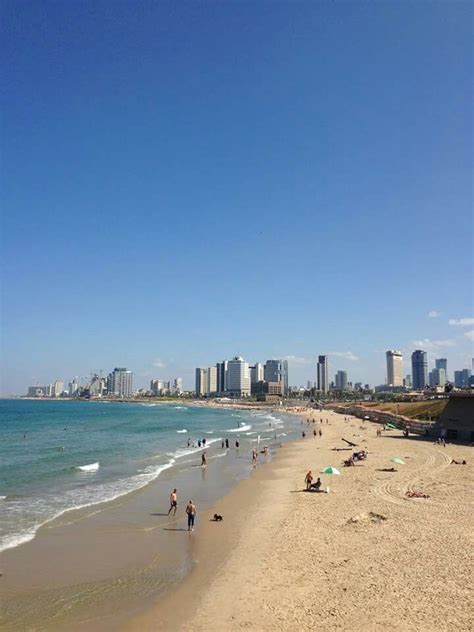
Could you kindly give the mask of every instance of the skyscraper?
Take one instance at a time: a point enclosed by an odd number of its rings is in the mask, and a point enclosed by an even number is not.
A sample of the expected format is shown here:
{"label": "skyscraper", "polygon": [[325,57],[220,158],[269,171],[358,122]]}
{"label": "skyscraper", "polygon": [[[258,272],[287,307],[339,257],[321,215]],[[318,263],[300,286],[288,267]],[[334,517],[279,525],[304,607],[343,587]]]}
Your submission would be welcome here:
{"label": "skyscraper", "polygon": [[411,358],[412,362],[412,373],[413,389],[424,389],[428,382],[428,368],[427,353],[422,350],[415,350],[412,354]]}
{"label": "skyscraper", "polygon": [[114,368],[114,371],[108,375],[107,382],[107,391],[109,395],[114,395],[120,397],[130,397],[132,394],[132,371],[122,367],[122,368]]}
{"label": "skyscraper", "polygon": [[224,361],[216,364],[217,374],[217,393],[224,393],[227,389],[227,381],[228,361],[224,360]]}
{"label": "skyscraper", "polygon": [[210,395],[215,395],[217,391],[217,368],[215,367],[209,367],[208,370],[208,384],[207,393]]}
{"label": "skyscraper", "polygon": [[444,369],[445,373],[445,377],[447,381],[447,359],[445,358],[438,358],[440,359],[435,359],[435,368],[438,369]]}
{"label": "skyscraper", "polygon": [[460,388],[469,387],[471,373],[470,369],[459,370],[454,372],[454,383],[455,387]]}
{"label": "skyscraper", "polygon": [[389,350],[386,352],[387,372],[387,385],[394,387],[403,386],[403,356],[401,352],[393,350]]}
{"label": "skyscraper", "polygon": [[287,396],[289,392],[289,388],[288,367],[288,362],[287,360],[283,360],[282,365],[282,381],[283,395]]}
{"label": "skyscraper", "polygon": [[254,366],[250,367],[250,370],[251,384],[255,384],[264,380],[264,366],[261,362],[257,362]]}
{"label": "skyscraper", "polygon": [[282,375],[282,365],[281,360],[272,359],[274,360],[267,360],[264,367],[264,380],[267,382],[280,382]]}
{"label": "skyscraper", "polygon": [[267,360],[264,366],[264,372],[263,379],[268,383],[281,383],[281,392],[284,396],[288,394],[288,361],[279,359],[273,359],[271,360]]}
{"label": "skyscraper", "polygon": [[196,368],[195,391],[197,397],[204,396],[208,394],[208,369],[202,368]]}
{"label": "skyscraper", "polygon": [[335,376],[335,384],[336,388],[342,391],[346,390],[348,381],[347,372],[342,370],[338,370]]}
{"label": "skyscraper", "polygon": [[249,365],[248,363],[244,361],[242,357],[237,356],[228,362],[227,381],[227,392],[238,397],[245,397],[250,395],[251,389]]}
{"label": "skyscraper", "polygon": [[444,368],[434,368],[429,374],[429,383],[430,387],[435,387],[437,386],[444,387],[446,383],[445,371]]}
{"label": "skyscraper", "polygon": [[329,383],[328,374],[328,356],[321,355],[318,356],[317,371],[317,390],[324,393],[328,392]]}

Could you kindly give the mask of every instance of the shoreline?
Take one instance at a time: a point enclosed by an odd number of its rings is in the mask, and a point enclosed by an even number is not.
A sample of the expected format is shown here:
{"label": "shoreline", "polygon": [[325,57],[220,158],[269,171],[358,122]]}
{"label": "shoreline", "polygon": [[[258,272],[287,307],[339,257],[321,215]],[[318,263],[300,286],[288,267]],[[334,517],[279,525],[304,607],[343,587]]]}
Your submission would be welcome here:
{"label": "shoreline", "polygon": [[[170,487],[176,486],[197,498],[201,509],[211,506],[215,499],[227,494],[237,481],[248,475],[250,467],[250,447],[244,447],[241,457],[235,449],[222,452],[220,445],[207,448],[210,467],[204,469],[196,465],[200,460],[199,454],[193,454],[177,460],[175,464],[143,487],[112,500],[79,509],[69,510],[42,526],[32,540],[2,552],[2,585],[5,609],[0,621],[0,630],[25,629],[35,621],[28,618],[25,600],[32,598],[37,601],[44,618],[41,629],[62,630],[88,630],[95,626],[95,619],[110,621],[110,629],[116,629],[117,622],[126,620],[131,612],[139,611],[161,594],[171,590],[190,570],[191,544],[187,543],[172,552],[167,551],[173,537],[173,531],[181,531],[182,514],[166,528],[166,519],[160,517],[160,511],[168,510],[168,499]],[[54,611],[54,602],[68,603],[70,594],[76,593],[106,593],[110,602],[120,607],[126,602],[127,610],[118,616],[109,606],[92,601],[90,611],[85,619],[75,612],[63,622],[64,612],[58,616]],[[273,458],[278,446],[271,441],[269,459]],[[296,429],[298,422],[294,414],[288,416]],[[180,496],[181,514],[185,504],[185,498]],[[244,446],[251,441],[247,437]],[[101,624],[96,629],[104,629]]]}

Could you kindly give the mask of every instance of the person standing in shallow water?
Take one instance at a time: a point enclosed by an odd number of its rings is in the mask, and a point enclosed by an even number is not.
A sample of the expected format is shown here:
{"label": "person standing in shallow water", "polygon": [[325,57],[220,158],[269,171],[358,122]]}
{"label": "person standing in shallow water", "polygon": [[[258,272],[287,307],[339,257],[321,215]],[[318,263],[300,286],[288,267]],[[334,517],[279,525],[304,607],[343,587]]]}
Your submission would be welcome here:
{"label": "person standing in shallow water", "polygon": [[191,499],[190,501],[189,499],[186,509],[186,511],[188,519],[188,531],[193,531],[194,529],[194,525],[196,513],[196,507]]}

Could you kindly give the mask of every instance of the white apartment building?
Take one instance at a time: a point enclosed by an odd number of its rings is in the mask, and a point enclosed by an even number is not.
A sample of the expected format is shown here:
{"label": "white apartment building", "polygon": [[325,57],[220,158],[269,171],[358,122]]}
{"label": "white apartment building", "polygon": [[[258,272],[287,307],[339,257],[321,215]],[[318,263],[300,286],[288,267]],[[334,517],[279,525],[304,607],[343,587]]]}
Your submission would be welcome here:
{"label": "white apartment building", "polygon": [[241,356],[237,356],[228,362],[227,381],[227,391],[228,393],[238,397],[246,397],[250,395],[251,390],[251,386],[249,365]]}
{"label": "white apartment building", "polygon": [[214,367],[210,367],[207,369],[208,373],[208,388],[207,393],[210,395],[215,395],[217,391],[217,369],[214,365]]}
{"label": "white apartment building", "polygon": [[120,397],[130,397],[132,394],[132,371],[125,368],[114,368],[113,372],[109,374],[107,382],[107,391],[109,395],[114,395]]}

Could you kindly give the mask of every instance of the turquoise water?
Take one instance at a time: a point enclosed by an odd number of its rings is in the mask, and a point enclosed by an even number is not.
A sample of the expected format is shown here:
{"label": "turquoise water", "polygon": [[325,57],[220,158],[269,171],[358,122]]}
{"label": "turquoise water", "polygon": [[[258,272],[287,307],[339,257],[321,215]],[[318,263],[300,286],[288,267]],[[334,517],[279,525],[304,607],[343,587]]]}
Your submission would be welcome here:
{"label": "turquoise water", "polygon": [[197,445],[198,439],[207,438],[207,448],[221,450],[221,440],[228,438],[232,448],[237,438],[244,449],[254,446],[259,436],[262,443],[293,438],[300,429],[299,422],[292,417],[264,411],[252,412],[191,407],[183,405],[129,404],[102,402],[4,400],[0,402],[0,551],[17,546],[33,538],[40,526],[69,510],[111,500],[140,488],[154,480],[165,470],[179,464],[188,455],[203,451]]}

